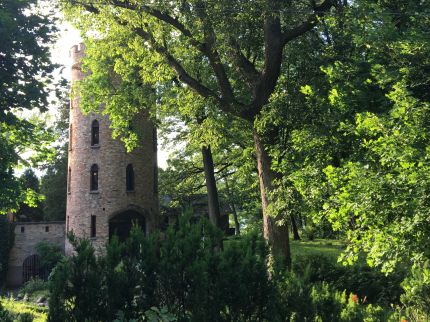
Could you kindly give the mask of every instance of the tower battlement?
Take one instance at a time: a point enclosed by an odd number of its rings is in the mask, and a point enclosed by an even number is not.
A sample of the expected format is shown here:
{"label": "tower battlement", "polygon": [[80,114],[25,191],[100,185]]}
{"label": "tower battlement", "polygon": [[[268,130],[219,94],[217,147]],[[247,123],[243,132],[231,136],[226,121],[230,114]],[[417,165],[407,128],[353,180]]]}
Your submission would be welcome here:
{"label": "tower battlement", "polygon": [[86,47],[84,43],[80,43],[71,47],[69,51],[69,57],[71,60],[72,64],[72,68],[79,68],[81,61],[82,58],[85,54],[85,49]]}

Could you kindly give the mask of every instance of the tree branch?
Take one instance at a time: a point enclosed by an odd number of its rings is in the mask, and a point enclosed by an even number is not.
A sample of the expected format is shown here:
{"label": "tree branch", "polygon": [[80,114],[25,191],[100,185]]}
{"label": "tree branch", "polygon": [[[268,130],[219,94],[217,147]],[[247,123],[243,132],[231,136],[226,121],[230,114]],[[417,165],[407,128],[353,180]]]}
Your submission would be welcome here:
{"label": "tree branch", "polygon": [[190,30],[186,28],[184,24],[183,24],[176,18],[170,15],[166,12],[161,11],[153,8],[147,5],[136,5],[132,4],[128,1],[112,0],[112,4],[119,7],[136,11],[140,10],[155,18],[164,22],[168,24],[176,29],[181,32],[184,36],[188,38],[191,44],[199,50],[204,51],[205,44],[202,43],[195,39]]}
{"label": "tree branch", "polygon": [[214,47],[215,41],[215,34],[209,22],[209,19],[205,12],[203,3],[197,5],[197,12],[198,12],[204,27],[204,34],[205,42],[203,43],[196,40],[193,36],[190,30],[187,29],[178,19],[171,16],[165,12],[162,12],[146,5],[134,5],[127,1],[112,0],[114,5],[120,7],[132,10],[141,10],[157,19],[162,21],[170,25],[179,31],[188,38],[191,44],[201,52],[206,55],[215,74],[223,99],[230,104],[232,103],[236,103],[231,85],[221,61],[219,54]]}
{"label": "tree branch", "polygon": [[264,29],[264,67],[258,80],[252,90],[252,102],[247,109],[243,111],[241,116],[251,121],[253,121],[256,115],[260,112],[263,105],[266,104],[276,85],[280,73],[282,61],[282,54],[284,45],[282,42],[282,35],[280,17],[280,9],[282,4],[282,0],[267,0],[267,11],[265,12]]}
{"label": "tree branch", "polygon": [[252,103],[243,111],[241,116],[249,120],[253,120],[260,111],[262,107],[267,103],[276,86],[280,73],[282,63],[283,49],[288,42],[302,35],[313,28],[316,24],[320,15],[329,10],[332,6],[332,0],[326,0],[320,5],[314,7],[314,13],[309,16],[306,22],[289,30],[281,31],[280,10],[282,4],[282,0],[267,0],[267,6],[268,10],[265,14],[264,31],[264,44],[265,48],[264,55],[264,67],[262,73],[253,89],[252,98]]}
{"label": "tree branch", "polygon": [[[210,97],[220,101],[221,99],[210,89],[191,76],[187,72],[183,67],[170,53],[166,48],[158,43],[150,32],[140,27],[134,28],[134,32],[145,40],[151,43],[156,52],[163,56],[166,60],[169,66],[175,71],[178,76],[178,79],[186,84],[202,96],[206,98]],[[122,25],[127,25],[127,23],[122,23]]]}
{"label": "tree branch", "polygon": [[282,36],[282,41],[284,45],[290,41],[300,36],[309,31],[315,27],[318,21],[318,17],[322,15],[327,11],[333,6],[333,0],[325,0],[322,4],[318,6],[314,6],[314,13],[310,15],[306,21],[300,25],[288,30],[283,31]]}
{"label": "tree branch", "polygon": [[232,50],[233,56],[236,62],[238,68],[240,72],[245,79],[252,88],[260,76],[260,74],[255,67],[255,65],[246,58],[236,40],[230,37],[229,43],[230,41],[230,46]]}
{"label": "tree branch", "polygon": [[198,2],[196,8],[197,14],[203,26],[204,37],[205,41],[204,52],[208,58],[211,66],[215,74],[219,88],[223,97],[227,102],[232,103],[238,104],[234,97],[233,91],[231,85],[224,67],[221,61],[220,56],[218,52],[215,47],[216,37],[215,33],[208,17],[205,10],[205,4],[202,2]]}
{"label": "tree branch", "polygon": [[[203,21],[205,28],[204,33],[205,43],[199,42],[195,39],[190,31],[177,19],[164,12],[158,10],[145,5],[138,6],[130,3],[129,1],[111,0],[110,4],[120,8],[138,11],[140,10],[150,15],[159,20],[167,23],[179,31],[188,38],[191,44],[207,57],[216,77],[221,96],[216,93],[191,76],[165,47],[157,42],[150,31],[142,28],[133,28],[133,31],[142,38],[151,43],[154,49],[165,58],[168,64],[178,75],[178,79],[189,86],[200,95],[206,98],[213,98],[219,103],[220,107],[224,112],[238,114],[234,107],[243,105],[235,99],[232,88],[225,70],[220,58],[219,54],[214,47],[215,41],[215,33],[210,25],[207,16]],[[100,13],[99,9],[92,5],[77,1],[73,2],[81,5],[88,11],[96,14]],[[117,17],[114,17],[117,23],[124,26],[130,26],[127,22],[121,20]],[[201,15],[205,15],[202,5],[198,9]]]}

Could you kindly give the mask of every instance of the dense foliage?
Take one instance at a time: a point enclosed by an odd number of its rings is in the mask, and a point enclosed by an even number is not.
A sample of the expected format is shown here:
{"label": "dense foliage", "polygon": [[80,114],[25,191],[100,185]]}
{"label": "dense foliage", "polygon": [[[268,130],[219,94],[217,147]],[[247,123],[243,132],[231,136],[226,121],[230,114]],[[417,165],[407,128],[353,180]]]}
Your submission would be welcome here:
{"label": "dense foliage", "polygon": [[429,83],[428,65],[429,31],[428,15],[422,15],[418,12],[428,12],[429,3],[412,1],[356,1],[337,16],[325,16],[325,41],[313,46],[316,41],[302,42],[299,47],[289,50],[288,55],[294,58],[308,50],[308,65],[302,69],[287,64],[285,80],[280,81],[286,91],[274,96],[262,126],[272,121],[274,125],[264,127],[275,132],[275,140],[270,153],[277,159],[276,170],[284,175],[277,180],[274,195],[276,208],[292,213],[299,213],[314,220],[317,230],[330,225],[336,232],[336,236],[346,238],[348,246],[343,258],[345,263],[356,261],[361,253],[366,253],[369,264],[379,267],[387,273],[400,264],[421,264],[429,258],[428,194],[429,188],[428,146],[429,104],[427,91],[422,88]]}
{"label": "dense foliage", "polygon": [[[0,46],[1,59],[0,66],[0,148],[1,152],[0,161],[0,214],[15,209],[19,202],[25,201],[32,203],[32,196],[21,190],[20,183],[14,175],[14,169],[18,162],[27,162],[21,158],[21,154],[30,149],[36,152],[47,153],[48,143],[52,138],[42,122],[35,117],[24,120],[23,115],[32,109],[47,110],[49,86],[54,65],[50,61],[49,46],[52,42],[55,30],[52,20],[52,16],[43,15],[37,5],[38,1],[34,0],[1,0],[0,5],[0,32],[2,39]],[[37,161],[36,154],[32,161]]]}
{"label": "dense foliage", "polygon": [[146,237],[138,228],[134,228],[129,239],[123,244],[113,240],[108,247],[105,255],[96,257],[89,241],[72,239],[76,252],[72,257],[66,258],[55,268],[50,280],[51,296],[49,321],[89,321],[110,320],[127,321],[132,320],[141,321],[150,314],[164,314],[172,321],[389,321],[398,321],[403,313],[388,308],[388,303],[398,304],[400,293],[398,280],[403,277],[385,278],[376,271],[369,268],[346,269],[321,256],[302,256],[290,272],[273,266],[270,278],[267,272],[267,251],[264,241],[252,234],[225,241],[222,249],[218,247],[221,234],[206,220],[193,223],[190,216],[183,216],[176,228],[170,227],[163,237],[156,235]]}
{"label": "dense foliage", "polygon": [[25,170],[23,174],[19,177],[20,185],[27,194],[32,196],[32,202],[30,203],[26,200],[22,201],[19,206],[14,215],[17,221],[24,222],[30,222],[39,221],[43,219],[43,215],[42,202],[43,197],[40,194],[40,184],[39,179],[36,175],[32,168],[30,168]]}
{"label": "dense foliage", "polygon": [[46,167],[46,173],[41,179],[40,193],[44,196],[43,205],[43,219],[50,221],[64,221],[66,212],[67,182],[67,145],[58,150],[58,153],[52,161]]}

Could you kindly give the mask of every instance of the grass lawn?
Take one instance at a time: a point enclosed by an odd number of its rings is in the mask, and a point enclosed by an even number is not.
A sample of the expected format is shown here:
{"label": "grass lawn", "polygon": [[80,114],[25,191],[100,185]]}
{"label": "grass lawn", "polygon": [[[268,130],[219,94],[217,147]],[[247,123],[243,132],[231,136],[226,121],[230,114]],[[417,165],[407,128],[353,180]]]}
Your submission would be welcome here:
{"label": "grass lawn", "polygon": [[0,301],[3,307],[14,315],[17,316],[24,313],[29,313],[33,315],[33,322],[45,322],[47,319],[47,315],[48,309],[39,307],[35,304],[18,301],[13,300],[5,298],[0,298]]}
{"label": "grass lawn", "polygon": [[341,253],[345,246],[343,242],[337,240],[321,239],[316,239],[312,241],[291,241],[291,252],[293,258],[298,255],[308,255],[315,254],[324,255],[331,258],[335,261],[337,261],[337,259]]}

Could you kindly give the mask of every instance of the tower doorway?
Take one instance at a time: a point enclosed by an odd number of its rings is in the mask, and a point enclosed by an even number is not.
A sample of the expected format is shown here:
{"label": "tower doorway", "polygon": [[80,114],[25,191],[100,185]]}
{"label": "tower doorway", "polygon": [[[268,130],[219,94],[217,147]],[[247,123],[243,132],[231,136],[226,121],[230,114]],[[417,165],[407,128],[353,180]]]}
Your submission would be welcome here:
{"label": "tower doorway", "polygon": [[146,230],[145,216],[136,211],[132,210],[127,210],[116,215],[109,220],[109,239],[116,235],[120,241],[125,241],[129,237],[131,228],[133,227],[133,224],[137,224],[142,230],[144,233]]}

